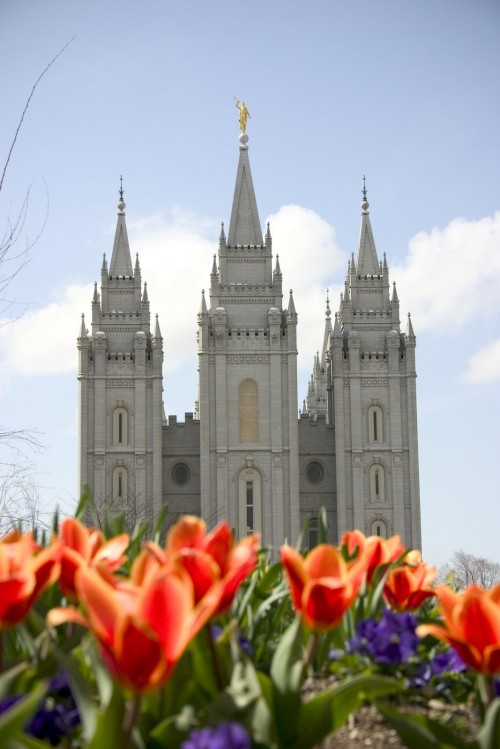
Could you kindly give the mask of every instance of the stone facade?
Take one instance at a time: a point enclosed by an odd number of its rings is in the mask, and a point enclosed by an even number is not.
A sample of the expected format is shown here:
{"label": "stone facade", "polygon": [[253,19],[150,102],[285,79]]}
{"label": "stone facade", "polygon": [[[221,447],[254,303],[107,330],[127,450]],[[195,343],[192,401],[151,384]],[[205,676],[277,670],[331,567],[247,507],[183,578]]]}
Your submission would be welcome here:
{"label": "stone facade", "polygon": [[[344,531],[356,527],[368,534],[387,536],[398,532],[408,546],[421,548],[416,399],[415,338],[410,318],[405,334],[401,332],[396,286],[390,291],[388,262],[378,260],[364,191],[358,254],[349,263],[343,294],[333,324],[328,297],[324,327],[302,411],[298,416],[297,387],[297,314],[292,293],[283,307],[282,273],[277,255],[274,259],[270,227],[262,234],[248,156],[247,135],[240,136],[238,168],[228,236],[222,224],[218,252],[213,259],[208,299],[203,291],[198,317],[199,393],[195,412],[179,422],[175,416],[165,418],[161,401],[163,345],[158,319],[152,329],[146,283],[143,288],[138,257],[132,270],[121,192],[115,240],[109,269],[103,258],[100,295],[96,283],[92,307],[92,330],[90,336],[83,320],[78,340],[80,397],[80,490],[88,484],[99,508],[125,509],[131,521],[144,515],[150,517],[166,502],[172,523],[181,513],[202,514],[210,527],[226,518],[239,536],[260,529],[264,545],[276,548],[286,539],[294,543],[306,518],[317,518],[322,507],[326,510],[331,542],[337,542]],[[306,543],[314,543],[314,519]]]}

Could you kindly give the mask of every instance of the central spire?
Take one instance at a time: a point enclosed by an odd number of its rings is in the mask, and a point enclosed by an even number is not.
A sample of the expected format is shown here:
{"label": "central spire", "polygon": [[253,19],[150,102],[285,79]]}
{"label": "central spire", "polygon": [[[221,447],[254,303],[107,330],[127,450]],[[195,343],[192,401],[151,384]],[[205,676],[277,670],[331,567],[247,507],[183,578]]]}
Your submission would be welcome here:
{"label": "central spire", "polygon": [[240,152],[238,168],[234,195],[227,242],[229,246],[242,245],[263,245],[263,236],[257,206],[248,155],[248,135],[243,131],[239,137],[240,144],[239,148]]}

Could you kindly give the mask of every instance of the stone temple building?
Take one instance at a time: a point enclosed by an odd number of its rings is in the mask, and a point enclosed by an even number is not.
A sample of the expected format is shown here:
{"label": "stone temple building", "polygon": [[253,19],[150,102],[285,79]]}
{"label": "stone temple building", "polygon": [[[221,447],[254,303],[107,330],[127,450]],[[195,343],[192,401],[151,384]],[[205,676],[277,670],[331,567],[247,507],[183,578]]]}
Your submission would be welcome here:
{"label": "stone temple building", "polygon": [[[104,255],[99,289],[96,282],[92,301],[90,331],[83,316],[79,338],[79,491],[89,486],[98,507],[124,511],[130,518],[151,517],[165,503],[172,522],[182,513],[200,514],[210,527],[226,518],[239,538],[254,530],[261,530],[263,543],[277,548],[286,540],[295,543],[304,520],[310,518],[308,543],[313,546],[320,507],[326,508],[330,542],[337,542],[344,530],[358,528],[368,535],[400,535],[408,547],[421,548],[416,396],[415,337],[409,316],[405,333],[401,330],[399,302],[395,285],[391,287],[386,257],[378,258],[364,189],[358,250],[348,264],[344,291],[333,320],[327,298],[325,322],[318,321],[318,331],[300,331],[293,293],[285,294],[278,255],[274,255],[270,227],[262,232],[249,162],[248,135],[241,133],[236,181],[228,230],[222,227],[210,274],[208,294],[203,292],[198,314],[199,393],[194,413],[187,413],[183,422],[164,414],[162,366],[164,341],[157,318],[152,321],[146,283],[142,281],[138,255],[133,262],[128,240],[122,190],[120,195],[116,233],[109,263]],[[297,339],[304,334],[318,336],[318,352],[303,407],[299,414],[297,387]]]}

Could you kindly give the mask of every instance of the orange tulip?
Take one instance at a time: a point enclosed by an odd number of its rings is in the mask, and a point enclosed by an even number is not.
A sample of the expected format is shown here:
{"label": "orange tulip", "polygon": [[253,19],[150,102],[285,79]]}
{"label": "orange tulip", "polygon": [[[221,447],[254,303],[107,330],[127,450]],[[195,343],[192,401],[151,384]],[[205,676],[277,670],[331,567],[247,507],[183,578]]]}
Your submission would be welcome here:
{"label": "orange tulip", "polygon": [[327,544],[321,544],[313,549],[305,559],[295,550],[286,544],[281,549],[281,556],[296,612],[301,612],[304,621],[308,627],[315,631],[326,631],[334,628],[339,622],[356,597],[364,575],[365,568],[362,559],[347,563],[336,548]]}
{"label": "orange tulip", "polygon": [[44,590],[57,579],[60,571],[60,543],[56,540],[48,547],[43,549],[34,541],[31,534],[23,534],[16,530],[0,539],[0,631],[8,629],[17,624],[25,618],[31,607]]}
{"label": "orange tulip", "polygon": [[67,518],[61,524],[61,534],[62,545],[60,585],[62,592],[70,599],[76,599],[75,580],[75,574],[82,564],[86,564],[101,570],[104,574],[115,571],[126,561],[125,551],[129,544],[129,537],[126,533],[106,541],[101,531],[91,528],[87,528],[75,518]]}
{"label": "orange tulip", "polygon": [[403,565],[390,569],[384,588],[384,596],[389,605],[394,609],[401,612],[417,609],[426,599],[435,595],[435,591],[432,587],[437,571],[435,567],[431,568],[421,560],[420,552],[409,552],[404,561]]}
{"label": "orange tulip", "polygon": [[357,560],[363,555],[365,560],[367,585],[370,583],[377,568],[381,565],[390,563],[399,559],[406,549],[398,535],[385,539],[379,536],[372,536],[366,537],[360,530],[354,530],[343,534],[341,541],[341,547],[345,547],[349,557],[355,556],[357,548]]}
{"label": "orange tulip", "polygon": [[133,567],[132,578],[137,581],[153,565],[173,564],[179,566],[189,574],[193,583],[196,602],[199,602],[220,580],[223,592],[216,614],[224,613],[231,605],[240,583],[252,572],[256,565],[260,540],[259,534],[254,534],[243,539],[235,545],[232,533],[227,523],[221,523],[207,535],[205,522],[197,516],[183,516],[169,531],[165,550],[152,543],[146,544],[144,554],[139,557]]}
{"label": "orange tulip", "polygon": [[456,593],[444,585],[439,585],[435,591],[440,603],[444,626],[433,624],[424,624],[417,627],[417,634],[422,637],[431,635],[448,643],[454,648],[464,663],[474,670],[489,676],[500,673],[500,584],[489,590],[485,590],[476,585],[471,586],[461,593]]}
{"label": "orange tulip", "polygon": [[103,660],[110,671],[121,684],[138,692],[143,692],[161,687],[165,683],[188,644],[213,614],[220,601],[221,589],[215,586],[199,605],[195,605],[192,583],[188,576],[165,566],[154,571],[141,587],[126,581],[104,579],[97,571],[83,564],[76,573],[75,580],[78,597],[86,611],[86,615],[70,607],[53,609],[48,613],[47,622],[53,626],[68,622],[74,622],[90,629],[99,642]]}

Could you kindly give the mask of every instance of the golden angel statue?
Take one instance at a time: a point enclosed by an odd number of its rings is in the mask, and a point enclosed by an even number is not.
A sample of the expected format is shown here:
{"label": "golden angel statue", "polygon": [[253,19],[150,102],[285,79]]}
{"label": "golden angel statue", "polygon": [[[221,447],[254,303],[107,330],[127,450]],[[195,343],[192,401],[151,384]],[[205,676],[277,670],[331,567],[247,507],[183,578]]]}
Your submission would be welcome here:
{"label": "golden angel statue", "polygon": [[246,127],[248,118],[250,118],[250,113],[243,100],[241,102],[234,97],[236,102],[236,106],[239,111],[239,121],[241,132],[244,133],[246,132]]}

